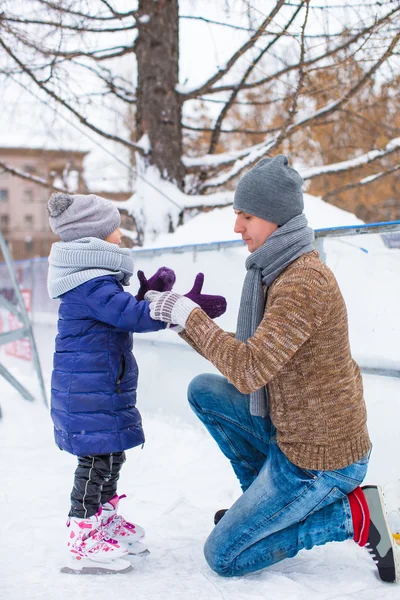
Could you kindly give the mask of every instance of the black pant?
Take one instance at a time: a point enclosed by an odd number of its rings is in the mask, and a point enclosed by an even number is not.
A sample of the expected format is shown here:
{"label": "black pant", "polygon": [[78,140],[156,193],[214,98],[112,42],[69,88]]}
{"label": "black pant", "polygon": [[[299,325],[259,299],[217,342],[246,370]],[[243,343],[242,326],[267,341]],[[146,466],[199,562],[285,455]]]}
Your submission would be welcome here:
{"label": "black pant", "polygon": [[78,457],[78,465],[75,473],[73,489],[71,495],[71,508],[68,516],[80,518],[88,518],[97,513],[100,505],[106,503],[116,494],[117,488],[117,483],[122,465],[125,461],[125,452],[106,455],[102,455]]}

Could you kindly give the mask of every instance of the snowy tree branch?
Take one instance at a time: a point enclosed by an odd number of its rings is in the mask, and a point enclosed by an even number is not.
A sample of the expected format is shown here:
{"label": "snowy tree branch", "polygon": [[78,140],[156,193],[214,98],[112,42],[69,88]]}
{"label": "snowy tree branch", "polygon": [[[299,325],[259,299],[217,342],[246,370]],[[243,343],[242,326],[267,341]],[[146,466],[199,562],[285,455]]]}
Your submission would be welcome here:
{"label": "snowy tree branch", "polygon": [[374,162],[390,155],[400,150],[400,137],[392,140],[381,150],[373,150],[368,152],[353,159],[328,165],[312,167],[312,168],[302,170],[301,174],[304,180],[310,180],[323,175],[336,174],[340,172],[349,172]]}
{"label": "snowy tree branch", "polygon": [[[313,114],[300,120],[287,128],[286,137],[303,127],[307,126],[319,119],[333,113],[350,100],[371,78],[381,65],[390,57],[400,38],[400,33],[394,37],[389,46],[383,54],[355,85],[342,96],[338,101],[329,103]],[[203,190],[220,186],[225,184],[234,177],[240,174],[244,169],[252,166],[261,158],[271,152],[277,145],[279,134],[273,139],[267,141],[252,148],[249,153],[248,149],[244,150],[238,160],[231,159],[230,164],[234,163],[231,170],[219,176],[204,183],[201,188]],[[223,164],[229,164],[229,161]]]}
{"label": "snowy tree branch", "polygon": [[390,168],[371,175],[364,178],[356,182],[353,182],[335,189],[331,190],[322,196],[323,200],[328,200],[328,199],[348,190],[368,185],[375,182],[400,170],[400,163]]}

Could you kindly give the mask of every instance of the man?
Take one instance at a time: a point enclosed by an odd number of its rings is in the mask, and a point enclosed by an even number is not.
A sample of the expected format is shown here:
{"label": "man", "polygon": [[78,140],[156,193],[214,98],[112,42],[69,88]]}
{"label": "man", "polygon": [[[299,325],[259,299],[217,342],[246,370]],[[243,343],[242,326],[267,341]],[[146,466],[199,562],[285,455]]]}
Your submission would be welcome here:
{"label": "man", "polygon": [[333,273],[320,259],[313,246],[313,234],[303,213],[302,179],[283,155],[263,159],[239,181],[234,200],[236,217],[235,232],[241,234],[250,252],[246,265],[247,273],[244,283],[235,336],[222,330],[193,302],[172,292],[149,294],[151,316],[183,327],[183,338],[218,368],[222,375],[204,374],[196,377],[190,384],[188,393],[191,406],[230,461],[244,492],[229,510],[218,511],[215,517],[216,526],[205,543],[205,557],[211,568],[222,576],[239,576],[262,569],[297,554],[299,550],[334,541],[353,539],[371,552],[382,580],[394,582],[399,576],[395,545],[387,524],[381,491],[378,486],[359,487],[366,474],[371,446],[366,425],[366,415],[360,371],[350,353],[346,307]]}

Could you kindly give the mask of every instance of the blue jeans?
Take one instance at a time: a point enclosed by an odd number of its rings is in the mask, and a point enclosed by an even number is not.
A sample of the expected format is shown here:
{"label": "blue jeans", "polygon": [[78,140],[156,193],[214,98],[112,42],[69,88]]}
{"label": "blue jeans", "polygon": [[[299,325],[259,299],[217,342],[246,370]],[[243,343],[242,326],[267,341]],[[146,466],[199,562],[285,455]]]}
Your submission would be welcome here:
{"label": "blue jeans", "polygon": [[222,376],[211,374],[202,374],[193,379],[189,386],[188,395],[190,405],[217,443],[221,450],[230,461],[243,489],[243,494],[227,512],[208,537],[204,549],[205,557],[212,570],[223,576],[240,576],[268,567],[286,558],[295,556],[301,549],[307,549],[333,541],[342,541],[353,538],[353,527],[350,506],[347,495],[363,481],[367,470],[369,454],[350,466],[336,471],[309,470],[298,467],[285,456],[276,443],[276,432],[269,418],[253,417],[249,411],[249,397],[241,393]]}

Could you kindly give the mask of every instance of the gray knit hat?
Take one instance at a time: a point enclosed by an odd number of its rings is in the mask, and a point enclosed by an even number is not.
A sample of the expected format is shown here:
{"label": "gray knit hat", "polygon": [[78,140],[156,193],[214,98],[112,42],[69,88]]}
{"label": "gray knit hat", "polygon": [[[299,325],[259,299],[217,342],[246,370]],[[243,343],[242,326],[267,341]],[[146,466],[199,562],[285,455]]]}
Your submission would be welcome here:
{"label": "gray knit hat", "polygon": [[273,158],[265,158],[261,160],[239,180],[235,193],[233,208],[264,219],[281,226],[303,212],[304,206],[302,190],[303,179],[297,171],[289,166],[287,156],[279,155]]}
{"label": "gray knit hat", "polygon": [[121,225],[120,212],[113,202],[100,197],[93,194],[83,195],[78,194],[72,195],[65,193],[54,193],[48,201],[49,223],[54,234],[59,235],[64,242],[71,241],[86,237],[96,237],[104,240],[107,237]]}

